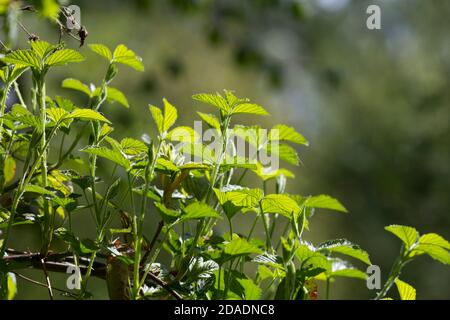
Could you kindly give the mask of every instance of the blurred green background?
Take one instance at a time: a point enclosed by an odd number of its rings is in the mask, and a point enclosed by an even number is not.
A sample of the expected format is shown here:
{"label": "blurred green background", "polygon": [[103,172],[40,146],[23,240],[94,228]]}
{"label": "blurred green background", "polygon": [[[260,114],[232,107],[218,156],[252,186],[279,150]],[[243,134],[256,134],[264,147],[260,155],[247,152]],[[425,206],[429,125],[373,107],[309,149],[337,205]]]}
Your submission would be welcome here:
{"label": "blurred green background", "polygon": [[[89,31],[88,43],[103,43],[111,47],[123,42],[142,56],[146,69],[142,74],[123,67],[114,85],[126,94],[132,106],[129,111],[117,105],[109,105],[103,110],[115,124],[115,137],[140,136],[154,129],[146,107],[149,103],[159,105],[164,96],[179,109],[180,124],[191,125],[197,117],[194,111],[209,109],[193,102],[190,97],[194,93],[231,89],[268,109],[272,117],[259,119],[247,118],[248,123],[257,123],[267,127],[277,123],[285,123],[298,129],[310,142],[310,148],[299,148],[302,166],[292,169],[297,177],[288,184],[288,192],[307,195],[326,193],[338,198],[350,210],[348,215],[320,212],[314,216],[307,238],[317,244],[327,239],[345,237],[360,245],[370,253],[372,262],[381,266],[384,280],[399,250],[400,242],[382,228],[390,224],[414,225],[421,233],[436,232],[450,239],[449,111],[450,107],[450,2],[439,0],[393,0],[389,1],[331,0],[304,1],[300,0],[184,0],[70,1],[80,6],[83,24]],[[417,287],[418,299],[450,299],[450,274],[448,268],[424,256],[407,266],[401,278]],[[104,62],[84,47],[80,49],[88,61],[51,73],[48,95],[66,95],[81,103],[79,95],[60,88],[61,81],[68,76],[87,82],[98,82],[105,71]],[[360,280],[338,280],[331,292],[331,299],[366,299],[374,296]],[[24,13],[22,19],[29,29],[48,41],[58,41],[58,28]],[[366,9],[371,3],[381,6],[382,30],[368,30]],[[46,289],[31,287],[19,281],[19,298],[47,298]],[[91,284],[97,298],[105,298],[107,294],[103,284],[94,280]],[[15,238],[20,243],[34,238],[24,227]],[[19,31],[21,46],[26,44],[26,35]],[[28,275],[42,278],[42,272],[28,271]],[[78,46],[74,40],[65,39],[70,46]],[[59,275],[61,287],[66,275]]]}

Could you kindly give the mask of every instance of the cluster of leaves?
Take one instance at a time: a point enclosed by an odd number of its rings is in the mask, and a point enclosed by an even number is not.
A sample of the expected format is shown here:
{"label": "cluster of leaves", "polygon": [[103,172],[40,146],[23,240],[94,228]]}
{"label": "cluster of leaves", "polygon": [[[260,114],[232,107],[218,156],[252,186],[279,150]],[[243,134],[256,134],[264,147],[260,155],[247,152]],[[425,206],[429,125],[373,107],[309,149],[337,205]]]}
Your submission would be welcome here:
{"label": "cluster of leaves", "polygon": [[[162,109],[150,104],[148,113],[153,119],[157,134],[153,139],[144,134],[141,140],[128,137],[120,140],[114,139],[112,124],[101,111],[106,103],[113,101],[128,109],[130,103],[121,91],[111,86],[121,64],[143,72],[144,67],[140,58],[123,44],[112,50],[102,44],[90,44],[89,48],[107,62],[105,77],[98,86],[70,78],[63,81],[62,86],[86,95],[86,108],[80,108],[67,98],[46,96],[45,78],[52,68],[85,60],[79,52],[42,41],[31,41],[31,49],[13,51],[3,56],[0,76],[5,85],[2,91],[0,122],[0,229],[3,233],[0,242],[0,282],[2,297],[13,298],[15,293],[15,275],[22,268],[36,265],[19,264],[14,261],[14,251],[9,246],[10,234],[21,224],[35,224],[41,228],[42,239],[39,256],[43,265],[49,257],[55,262],[51,248],[55,241],[64,241],[65,249],[57,254],[62,260],[70,256],[76,266],[85,270],[79,291],[70,294],[80,298],[89,298],[87,283],[97,265],[106,257],[105,278],[111,299],[145,299],[167,297],[191,299],[317,299],[317,281],[325,281],[328,288],[335,277],[347,277],[366,280],[366,273],[355,267],[353,263],[371,264],[368,253],[355,244],[345,239],[332,240],[316,245],[304,241],[303,232],[310,229],[310,221],[315,211],[325,209],[346,213],[346,209],[339,201],[327,195],[307,196],[286,193],[286,181],[295,175],[286,168],[271,169],[257,160],[245,159],[228,151],[236,148],[234,137],[242,138],[259,153],[268,152],[293,165],[299,165],[297,151],[288,144],[308,145],[307,140],[293,128],[283,125],[273,126],[266,139],[260,139],[260,126],[231,125],[232,119],[242,114],[265,116],[269,114],[262,106],[235,96],[233,92],[193,95],[194,100],[215,108],[218,114],[198,113],[203,122],[217,134],[220,148],[213,148],[203,143],[193,128],[184,126],[174,127],[178,117],[176,108],[164,98]],[[450,243],[436,234],[419,235],[414,228],[402,226],[391,226],[386,228],[403,241],[401,254],[378,298],[384,298],[395,282],[403,299],[415,297],[414,290],[398,278],[403,266],[417,256],[426,254],[445,264],[450,264]],[[81,239],[72,224],[72,215],[91,214],[97,232],[91,239]],[[17,79],[28,75],[28,70],[32,74],[32,100],[27,104],[21,97]],[[112,179],[102,179],[96,171],[101,158],[113,164]],[[243,215],[254,218],[247,234],[235,233],[234,229]],[[241,182],[248,171],[260,179],[261,187],[249,188]],[[20,102],[6,112],[7,95],[14,90]],[[161,250],[171,255],[170,264],[161,264]],[[262,226],[264,236],[261,240],[254,233],[258,224]],[[200,161],[189,160],[185,152],[200,156]],[[269,184],[275,184],[275,193],[268,192]],[[158,227],[150,231],[147,222]],[[53,299],[50,278],[47,285]],[[73,139],[68,148],[64,141]]]}

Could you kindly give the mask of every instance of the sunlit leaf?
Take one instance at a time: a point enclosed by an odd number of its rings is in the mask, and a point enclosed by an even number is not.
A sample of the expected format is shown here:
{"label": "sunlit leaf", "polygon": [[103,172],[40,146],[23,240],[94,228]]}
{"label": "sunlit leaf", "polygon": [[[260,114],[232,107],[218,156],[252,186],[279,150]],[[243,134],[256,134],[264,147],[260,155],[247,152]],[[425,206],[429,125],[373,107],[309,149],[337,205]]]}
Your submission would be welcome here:
{"label": "sunlit leaf", "polygon": [[131,166],[130,161],[122,154],[118,151],[117,150],[113,150],[103,147],[90,147],[88,148],[82,149],[81,151],[91,154],[99,156],[107,159],[111,161],[128,170]]}
{"label": "sunlit leaf", "polygon": [[262,250],[250,243],[245,239],[240,237],[236,234],[233,234],[232,239],[232,240],[226,243],[223,248],[224,251],[223,251],[226,255],[235,257],[236,256],[255,254],[262,254]]}
{"label": "sunlit leaf", "polygon": [[77,109],[65,117],[69,119],[73,118],[74,119],[98,121],[105,122],[110,124],[111,122],[98,112],[91,109]]}
{"label": "sunlit leaf", "polygon": [[175,128],[168,132],[166,138],[173,141],[186,142],[193,143],[199,140],[200,138],[199,134],[192,128],[187,126],[180,126]]}
{"label": "sunlit leaf", "polygon": [[90,97],[91,96],[91,92],[88,86],[80,81],[81,80],[70,78],[66,78],[62,83],[62,87],[64,88],[76,90],[84,93],[88,96]]}
{"label": "sunlit leaf", "polygon": [[292,142],[298,144],[308,145],[309,144],[307,140],[299,133],[293,128],[285,125],[280,124],[275,126],[270,130],[268,139],[270,140],[268,141],[287,141]]}
{"label": "sunlit leaf", "polygon": [[238,105],[232,109],[232,114],[238,114],[240,113],[257,115],[266,116],[270,114],[262,107],[256,104],[250,103],[243,103]]}
{"label": "sunlit leaf", "polygon": [[113,57],[112,54],[111,50],[109,48],[102,44],[90,44],[88,45],[91,50],[97,54],[105,58],[109,61],[111,61]]}
{"label": "sunlit leaf", "polygon": [[45,63],[46,65],[51,66],[62,66],[67,64],[68,63],[79,62],[84,61],[84,57],[77,51],[70,49],[62,49],[53,53],[46,58]]}
{"label": "sunlit leaf", "polygon": [[360,248],[358,245],[354,244],[349,241],[345,239],[337,239],[333,240],[327,241],[318,246],[318,250],[324,250],[338,253],[353,257],[371,266],[371,264],[368,253]]}
{"label": "sunlit leaf", "polygon": [[124,64],[129,66],[138,71],[144,71],[144,66],[140,57],[135,54],[135,52],[129,49],[125,46],[125,45],[122,44],[118,45],[114,51],[113,56],[113,60],[114,62]]}
{"label": "sunlit leaf", "polygon": [[217,93],[215,94],[208,94],[205,93],[201,94],[196,94],[192,96],[193,99],[215,107],[218,108],[226,113],[228,113],[229,109],[229,106],[227,100]]}
{"label": "sunlit leaf", "polygon": [[385,231],[386,230],[392,233],[402,240],[408,250],[414,244],[415,244],[419,237],[419,234],[416,229],[415,229],[411,227],[400,225],[392,225],[385,227]]}
{"label": "sunlit leaf", "polygon": [[1,59],[2,60],[7,63],[30,67],[38,69],[41,67],[40,62],[39,56],[33,51],[31,50],[18,50],[10,53]]}
{"label": "sunlit leaf", "polygon": [[167,159],[162,158],[158,158],[156,163],[157,167],[157,169],[167,171],[175,172],[179,171],[179,168],[171,161]]}
{"label": "sunlit leaf", "polygon": [[31,41],[30,44],[33,51],[37,53],[40,58],[42,59],[56,47],[54,46],[49,43],[45,41],[38,40],[36,41]]}
{"label": "sunlit leaf", "polygon": [[51,120],[56,123],[57,123],[64,119],[68,114],[69,113],[65,110],[61,108],[48,108],[46,111],[47,115],[49,118]]}
{"label": "sunlit leaf", "polygon": [[15,176],[16,172],[16,162],[12,156],[7,156],[5,160],[3,166],[5,167],[3,168],[4,180],[5,185],[6,185],[12,182]]}
{"label": "sunlit leaf", "polygon": [[296,201],[286,195],[280,194],[271,194],[264,197],[261,202],[262,204],[262,209],[264,213],[277,213],[285,216],[289,218],[293,218],[300,213],[300,208]]}
{"label": "sunlit leaf", "polygon": [[395,281],[401,300],[416,300],[416,289],[410,285],[403,281],[399,279],[396,279]]}
{"label": "sunlit leaf", "polygon": [[257,168],[252,171],[256,174],[264,181],[265,181],[278,177],[282,175],[286,177],[287,178],[295,178],[295,175],[290,171],[286,169],[282,168],[272,169],[274,168],[269,167],[265,167],[263,166],[259,163],[256,164]]}
{"label": "sunlit leaf", "polygon": [[158,107],[151,105],[150,104],[149,109],[152,115],[154,121],[157,127],[159,133],[163,133],[164,121],[163,115],[161,110]]}
{"label": "sunlit leaf", "polygon": [[297,153],[294,148],[288,145],[284,144],[279,144],[281,145],[275,144],[276,145],[270,144],[268,144],[265,149],[267,153],[268,154],[273,157],[274,156],[280,158],[280,159],[285,161],[290,164],[295,165],[299,165],[299,158]]}
{"label": "sunlit leaf", "polygon": [[107,97],[108,101],[116,102],[125,107],[126,108],[130,108],[129,103],[125,95],[119,90],[115,88],[111,87],[107,87]]}
{"label": "sunlit leaf", "polygon": [[197,112],[197,113],[205,123],[206,123],[212,128],[219,130],[220,128],[220,123],[218,119],[213,115],[200,112]]}
{"label": "sunlit leaf", "polygon": [[162,129],[163,132],[168,131],[173,125],[176,122],[177,118],[177,111],[175,107],[171,104],[164,97],[163,101],[164,105],[164,123]]}
{"label": "sunlit leaf", "polygon": [[124,153],[130,155],[136,155],[141,154],[147,152],[148,149],[146,145],[141,141],[135,139],[129,138],[125,138],[121,140],[120,145],[121,148]]}
{"label": "sunlit leaf", "polygon": [[199,202],[194,202],[183,209],[183,213],[180,218],[180,221],[192,220],[196,219],[207,218],[221,218],[220,214],[216,212],[213,208],[206,204]]}
{"label": "sunlit leaf", "polygon": [[16,277],[14,273],[9,272],[7,275],[7,292],[8,292],[7,296],[7,300],[13,300],[17,293],[17,282]]}
{"label": "sunlit leaf", "polygon": [[246,300],[257,300],[261,298],[262,292],[261,288],[254,283],[251,279],[236,279],[243,288],[243,298]]}
{"label": "sunlit leaf", "polygon": [[312,196],[306,199],[304,203],[306,207],[314,208],[327,209],[333,210],[341,212],[347,212],[347,210],[338,200],[327,195],[319,195],[317,196]]}
{"label": "sunlit leaf", "polygon": [[42,187],[37,185],[33,185],[29,184],[24,188],[24,192],[36,193],[38,194],[51,196],[55,195],[52,192]]}
{"label": "sunlit leaf", "polygon": [[427,254],[434,259],[442,263],[446,264],[450,264],[450,254],[448,250],[450,250],[450,246],[449,242],[439,235],[434,233],[430,233],[423,235],[419,238],[418,245],[414,249],[410,255],[413,256],[423,254]]}
{"label": "sunlit leaf", "polygon": [[220,190],[218,189],[213,189],[218,199],[220,204],[225,204],[226,202],[230,202],[234,205],[238,207],[244,207],[251,208],[257,205],[263,196],[263,191],[260,189],[249,189],[245,188],[234,190],[227,191],[227,189],[225,188]]}

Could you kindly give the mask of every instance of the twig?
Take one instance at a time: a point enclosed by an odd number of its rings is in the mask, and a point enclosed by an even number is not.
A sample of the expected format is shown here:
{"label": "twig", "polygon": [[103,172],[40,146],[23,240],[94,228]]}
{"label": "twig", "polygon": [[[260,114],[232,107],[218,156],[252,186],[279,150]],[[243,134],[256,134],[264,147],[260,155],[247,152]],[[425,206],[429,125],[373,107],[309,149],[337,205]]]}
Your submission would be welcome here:
{"label": "twig", "polygon": [[182,296],[170,287],[167,283],[160,279],[155,275],[153,273],[149,272],[148,275],[152,281],[153,281],[162,287],[178,300],[183,300]]}
{"label": "twig", "polygon": [[[17,272],[12,272],[18,277],[24,280],[39,286],[43,287],[47,287],[47,285],[38,281],[35,280],[27,277]],[[72,297],[76,297],[75,295],[65,290],[59,288],[53,287],[51,288],[56,291],[61,292]]]}
{"label": "twig", "polygon": [[153,249],[154,245],[155,245],[158,238],[163,228],[164,224],[163,220],[162,222],[161,220],[158,225],[158,227],[153,238],[150,243],[141,261],[141,262],[145,262]]}
{"label": "twig", "polygon": [[50,297],[50,300],[54,300],[52,288],[49,276],[46,268],[44,259],[41,259],[42,268],[44,273],[47,285],[48,292]]}
{"label": "twig", "polygon": [[[3,259],[6,262],[21,262],[25,263],[28,262],[28,265],[23,266],[22,268],[31,267],[42,270],[44,267],[47,272],[53,272],[66,273],[68,267],[74,264],[67,262],[73,260],[73,257],[67,253],[49,254],[44,261],[43,256],[39,253],[32,253],[22,252],[12,249],[7,249],[6,252],[13,255],[4,256]],[[170,284],[160,279],[153,273],[149,272],[148,275],[149,279],[148,280],[160,286],[164,289],[176,299],[181,300],[183,299],[181,295],[173,289],[171,288]],[[106,281],[106,264],[101,262],[94,261],[91,275]],[[81,274],[86,274],[88,266],[79,264]],[[80,259],[80,262],[87,262],[86,259]],[[48,285],[42,284],[43,285],[48,288]],[[58,260],[60,261],[53,261]]]}

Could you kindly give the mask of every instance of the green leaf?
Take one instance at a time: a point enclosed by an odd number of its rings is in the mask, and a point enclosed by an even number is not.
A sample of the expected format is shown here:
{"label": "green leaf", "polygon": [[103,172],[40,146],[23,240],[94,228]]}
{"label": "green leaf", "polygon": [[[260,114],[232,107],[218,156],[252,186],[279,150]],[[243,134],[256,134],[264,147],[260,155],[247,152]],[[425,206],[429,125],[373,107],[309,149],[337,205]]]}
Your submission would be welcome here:
{"label": "green leaf", "polygon": [[90,147],[88,148],[83,149],[80,151],[84,152],[102,157],[107,159],[113,162],[126,169],[128,171],[131,167],[130,161],[122,155],[121,151],[113,150],[103,147]]}
{"label": "green leaf", "polygon": [[163,133],[164,119],[162,112],[158,107],[151,105],[149,105],[149,109],[151,113],[158,130],[158,131],[161,135]]}
{"label": "green leaf", "polygon": [[91,97],[92,94],[91,91],[88,86],[80,81],[81,80],[70,78],[66,78],[62,83],[62,87],[64,88],[76,90],[84,93],[88,96]]}
{"label": "green leaf", "polygon": [[200,94],[196,94],[192,96],[193,99],[215,107],[218,108],[226,113],[228,113],[229,109],[229,106],[227,100],[217,93],[215,94],[209,94],[204,93]]}
{"label": "green leaf", "polygon": [[223,252],[227,255],[233,257],[244,255],[257,254],[262,254],[262,250],[250,243],[245,239],[244,238],[240,238],[237,234],[233,234],[232,239],[232,240],[227,243],[223,246]]}
{"label": "green leaf", "polygon": [[45,41],[41,41],[39,40],[37,41],[31,41],[30,44],[33,51],[37,53],[38,56],[42,59],[56,47],[52,45]]}
{"label": "green leaf", "polygon": [[56,123],[57,123],[64,119],[68,114],[69,113],[65,110],[61,108],[48,108],[46,111],[47,115],[49,118],[51,120]]}
{"label": "green leaf", "polygon": [[98,112],[91,109],[77,109],[73,111],[73,112],[66,116],[66,118],[71,119],[77,119],[91,121],[98,121],[105,122],[109,124],[111,124],[111,122]]}
{"label": "green leaf", "polygon": [[4,79],[7,80],[4,82],[10,83],[10,84],[17,80],[28,68],[28,66],[15,65],[13,69],[11,70],[9,74],[8,79]]}
{"label": "green leaf", "polygon": [[182,221],[198,219],[205,218],[221,218],[220,214],[217,213],[213,208],[208,205],[204,203],[198,202],[194,202],[183,209],[183,213],[180,218],[180,222]]}
{"label": "green leaf", "polygon": [[288,170],[283,168],[279,168],[275,170],[270,167],[265,167],[263,166],[259,163],[256,164],[257,168],[252,171],[259,177],[264,181],[265,181],[278,177],[282,175],[286,177],[287,178],[295,178],[295,176],[292,172]]}
{"label": "green leaf", "polygon": [[121,140],[120,145],[121,148],[124,153],[128,155],[138,155],[144,153],[146,153],[148,149],[146,145],[141,141],[135,139],[129,138],[125,138]]}
{"label": "green leaf", "polygon": [[419,245],[429,245],[438,246],[448,250],[450,250],[450,243],[445,239],[441,236],[435,233],[429,233],[422,235],[419,239]]}
{"label": "green leaf", "polygon": [[76,236],[62,227],[61,227],[54,231],[55,235],[62,239],[65,242],[71,246],[73,250],[82,255],[92,253],[98,251],[99,249],[98,245],[92,240],[88,239],[81,240]]}
{"label": "green leaf", "polygon": [[248,126],[236,125],[232,130],[232,136],[236,136],[245,141],[255,148],[256,150],[260,150],[261,145],[266,142],[265,141],[265,131],[259,126]]}
{"label": "green leaf", "polygon": [[201,119],[212,128],[219,130],[220,128],[220,123],[218,119],[213,115],[200,112],[197,112]]}
{"label": "green leaf", "polygon": [[292,142],[298,144],[302,144],[308,146],[309,144],[307,140],[299,133],[293,128],[282,124],[280,124],[275,126],[270,130],[268,140],[271,141],[287,141]]}
{"label": "green leaf", "polygon": [[200,136],[199,135],[193,128],[186,126],[180,126],[173,129],[167,134],[166,138],[172,141],[176,141],[183,142],[193,143],[199,140]]}
{"label": "green leaf", "polygon": [[79,62],[84,61],[84,57],[77,51],[70,49],[63,49],[55,52],[46,58],[45,63],[46,65],[51,66],[62,66],[68,64],[66,63]]}
{"label": "green leaf", "polygon": [[161,134],[165,132],[172,127],[177,119],[177,112],[176,108],[172,105],[164,98],[163,100],[164,106],[164,116],[160,109],[152,105],[149,106],[150,111],[157,127],[159,133]]}
{"label": "green leaf", "polygon": [[176,221],[176,220],[180,215],[180,213],[178,211],[167,208],[165,205],[159,202],[154,202],[155,207],[159,210],[162,218],[166,224],[170,224]]}
{"label": "green leaf", "polygon": [[368,253],[360,248],[358,245],[354,244],[349,241],[345,239],[337,239],[333,240],[327,241],[318,246],[318,250],[322,251],[323,250],[343,254],[357,259],[367,264],[367,265],[371,265]]}
{"label": "green leaf", "polygon": [[338,200],[327,195],[317,195],[319,196],[314,196],[310,197],[305,200],[304,205],[307,207],[313,208],[328,209],[337,211],[342,212],[347,212],[347,210]]}
{"label": "green leaf", "polygon": [[252,208],[256,206],[259,202],[263,196],[263,191],[260,189],[244,189],[244,188],[235,190],[227,191],[226,187],[221,190],[214,188],[214,191],[218,199],[220,204],[223,205],[227,202],[231,202],[234,206],[241,207]]}
{"label": "green leaf", "polygon": [[232,109],[232,114],[251,114],[264,116],[268,116],[269,114],[264,108],[256,104],[250,103],[243,103],[238,105]]}
{"label": "green leaf", "polygon": [[4,57],[2,59],[5,63],[12,64],[34,68],[39,69],[41,65],[40,66],[40,61],[39,57],[34,51],[30,50],[19,50],[11,52]]}
{"label": "green leaf", "polygon": [[88,44],[89,48],[95,53],[105,58],[109,61],[110,61],[114,58],[113,57],[111,50],[106,46],[102,44]]}
{"label": "green leaf", "polygon": [[7,185],[12,182],[15,176],[16,172],[16,162],[12,156],[7,156],[4,162],[3,175],[4,173],[4,184]]}
{"label": "green leaf", "polygon": [[281,145],[275,144],[276,145],[268,144],[265,149],[268,154],[275,156],[285,161],[290,164],[298,166],[299,164],[299,158],[297,153],[294,148],[288,145],[284,144],[279,144]]}
{"label": "green leaf", "polygon": [[100,130],[99,137],[100,135],[100,140],[104,138],[114,130],[113,128],[106,123],[104,123]]}
{"label": "green leaf", "polygon": [[329,275],[329,277],[342,277],[353,278],[357,279],[366,280],[367,278],[367,274],[357,269],[353,268],[342,268],[344,269],[339,269],[331,272]]}
{"label": "green leaf", "polygon": [[63,109],[70,112],[77,108],[76,107],[71,100],[58,96],[56,96],[55,100],[58,106]]}
{"label": "green leaf", "polygon": [[115,88],[111,87],[107,87],[107,98],[109,101],[116,102],[125,107],[126,108],[130,108],[129,103],[125,95],[119,90]]}
{"label": "green leaf", "polygon": [[158,158],[156,163],[157,169],[165,171],[174,172],[178,172],[179,170],[179,168],[171,161],[167,159],[162,158]]}
{"label": "green leaf", "polygon": [[271,194],[266,196],[262,200],[262,209],[264,213],[277,213],[285,216],[291,219],[296,217],[300,212],[300,208],[296,201],[286,195],[280,194]]}
{"label": "green leaf", "polygon": [[28,185],[24,188],[24,192],[37,193],[43,195],[54,196],[54,194],[50,191],[40,186],[36,185]]}
{"label": "green leaf", "polygon": [[211,165],[207,164],[191,162],[190,163],[186,163],[178,167],[181,170],[212,170],[212,169]]}
{"label": "green leaf", "polygon": [[402,240],[408,250],[410,248],[415,244],[419,237],[419,234],[416,229],[415,229],[411,227],[400,225],[392,225],[385,227],[385,231],[386,230],[392,233]]}
{"label": "green leaf", "polygon": [[41,131],[41,125],[39,117],[32,114],[25,108],[21,105],[15,104],[9,113],[2,118],[9,120],[12,123],[18,122],[24,125],[14,125],[14,129],[17,130],[26,128],[30,126],[35,128]]}
{"label": "green leaf", "polygon": [[418,245],[414,249],[410,255],[413,256],[423,254],[428,254],[432,258],[444,264],[450,264],[450,253],[447,251],[450,250],[450,243],[438,234],[432,233],[427,234],[423,235],[419,238]]}
{"label": "green leaf", "polygon": [[8,292],[7,296],[7,300],[13,300],[17,293],[17,283],[15,274],[14,274],[10,272],[7,275],[7,292]]}
{"label": "green leaf", "polygon": [[399,293],[401,300],[416,300],[416,290],[415,288],[399,279],[396,279],[395,282],[396,285],[399,292]]}
{"label": "green leaf", "polygon": [[261,189],[245,189],[238,186],[232,186],[233,188],[230,188],[231,186],[227,186],[221,190],[214,188],[214,191],[225,213],[230,220],[237,212],[243,208],[252,208],[256,206],[264,195]]}
{"label": "green leaf", "polygon": [[243,287],[243,298],[246,300],[257,300],[261,298],[262,292],[261,288],[257,285],[250,279],[237,279],[238,283]]}
{"label": "green leaf", "polygon": [[113,55],[113,62],[124,64],[129,66],[138,71],[144,71],[144,66],[142,62],[142,59],[135,54],[132,50],[128,49],[125,45],[121,44],[116,47],[116,48]]}
{"label": "green leaf", "polygon": [[309,243],[303,242],[295,251],[295,255],[301,264],[302,269],[314,269],[318,268],[321,269],[326,270],[330,269],[330,263],[324,255],[319,252]]}
{"label": "green leaf", "polygon": [[175,107],[171,104],[164,97],[163,101],[164,105],[164,117],[163,132],[164,132],[170,129],[176,121],[177,119],[177,111]]}

